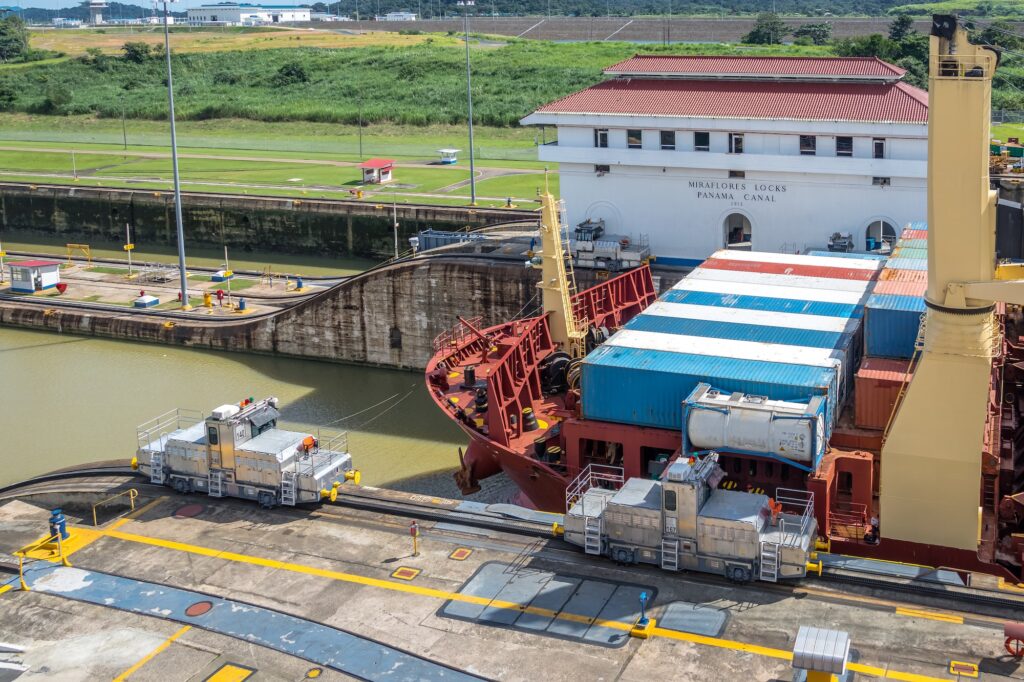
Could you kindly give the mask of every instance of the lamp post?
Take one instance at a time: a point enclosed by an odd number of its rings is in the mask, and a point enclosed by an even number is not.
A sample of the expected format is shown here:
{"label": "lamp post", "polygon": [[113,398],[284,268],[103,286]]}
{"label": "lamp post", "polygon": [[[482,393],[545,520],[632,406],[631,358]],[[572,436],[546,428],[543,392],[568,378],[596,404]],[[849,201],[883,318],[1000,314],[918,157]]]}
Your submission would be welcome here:
{"label": "lamp post", "polygon": [[469,32],[468,7],[475,5],[475,0],[458,0],[458,5],[463,6],[464,16],[464,23],[466,66],[468,125],[470,172],[471,205],[476,206],[475,167],[475,157],[473,123],[472,94],[471,78]]}
{"label": "lamp post", "polygon": [[163,0],[163,17],[169,112],[172,165],[174,194],[174,202],[178,252],[180,286],[182,310],[191,310],[187,290],[187,275],[185,259],[183,223],[181,204],[179,168],[176,141],[176,135],[171,56],[169,40],[169,0]]}

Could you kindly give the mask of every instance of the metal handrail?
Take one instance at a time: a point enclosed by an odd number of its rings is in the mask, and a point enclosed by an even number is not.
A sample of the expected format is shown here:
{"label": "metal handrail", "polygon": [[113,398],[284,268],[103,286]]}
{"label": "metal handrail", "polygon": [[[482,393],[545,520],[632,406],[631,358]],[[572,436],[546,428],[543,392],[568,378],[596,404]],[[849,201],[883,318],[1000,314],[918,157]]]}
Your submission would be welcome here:
{"label": "metal handrail", "polygon": [[135,500],[138,495],[138,491],[133,488],[118,493],[92,505],[92,512],[94,527],[99,525],[97,518],[97,508],[102,505],[125,495],[128,495],[130,504],[130,513],[135,510]]}
{"label": "metal handrail", "polygon": [[933,54],[930,58],[930,70],[932,75],[937,78],[961,79],[966,78],[966,74],[976,68],[982,69],[982,76],[991,77],[995,70],[996,58],[994,54],[981,53],[977,55],[951,54]]}
{"label": "metal handrail", "polygon": [[62,539],[59,532],[35,543],[26,546],[13,553],[19,557],[19,586],[22,591],[29,591],[30,589],[24,578],[24,564],[29,552],[39,549],[56,540],[57,548],[57,555],[64,567],[72,567],[63,549]]}
{"label": "metal handrail", "polygon": [[152,442],[152,435],[155,431],[159,433],[165,430],[171,432],[197,423],[205,420],[205,413],[196,410],[176,408],[142,423],[136,429],[139,448],[147,446]]}

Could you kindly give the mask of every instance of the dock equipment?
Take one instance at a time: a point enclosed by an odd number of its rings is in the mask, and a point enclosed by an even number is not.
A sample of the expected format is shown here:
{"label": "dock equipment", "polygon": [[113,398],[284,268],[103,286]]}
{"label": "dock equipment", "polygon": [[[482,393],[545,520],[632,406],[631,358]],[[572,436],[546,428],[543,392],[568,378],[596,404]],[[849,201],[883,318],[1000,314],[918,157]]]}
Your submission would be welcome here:
{"label": "dock equipment", "polygon": [[[850,649],[849,635],[845,632],[801,625],[793,649],[793,667],[806,682],[836,682],[840,677],[846,675]],[[794,680],[798,680],[798,675],[794,674]]]}

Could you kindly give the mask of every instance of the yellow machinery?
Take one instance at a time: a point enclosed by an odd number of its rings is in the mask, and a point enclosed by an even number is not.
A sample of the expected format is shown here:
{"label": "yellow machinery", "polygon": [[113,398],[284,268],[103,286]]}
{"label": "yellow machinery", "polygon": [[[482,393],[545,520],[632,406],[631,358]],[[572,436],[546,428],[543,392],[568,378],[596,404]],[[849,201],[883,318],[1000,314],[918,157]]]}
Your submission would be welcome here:
{"label": "yellow machinery", "polygon": [[552,339],[574,358],[581,358],[586,352],[585,338],[587,327],[587,319],[576,319],[570,299],[575,290],[574,277],[566,264],[566,251],[562,241],[562,228],[559,213],[559,204],[549,192],[545,191],[541,196],[541,251],[535,254],[531,263],[542,270],[542,276],[538,286],[541,290],[543,311],[549,315],[548,321]]}
{"label": "yellow machinery", "polygon": [[882,538],[976,551],[981,537],[980,488],[992,362],[1001,345],[1000,332],[994,316],[995,301],[1024,304],[1024,280],[1001,280],[995,262],[995,218],[996,192],[990,188],[989,160],[991,81],[999,60],[995,50],[971,44],[955,16],[936,16],[933,21],[929,61],[928,240],[928,282],[923,343],[916,372],[892,424],[881,454],[880,511]]}

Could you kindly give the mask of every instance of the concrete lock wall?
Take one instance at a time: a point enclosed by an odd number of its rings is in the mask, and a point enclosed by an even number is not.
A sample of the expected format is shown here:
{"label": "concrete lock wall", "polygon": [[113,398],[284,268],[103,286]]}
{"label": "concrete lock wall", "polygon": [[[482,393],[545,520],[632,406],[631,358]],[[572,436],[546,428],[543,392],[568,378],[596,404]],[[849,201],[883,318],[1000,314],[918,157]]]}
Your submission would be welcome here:
{"label": "concrete lock wall", "polygon": [[[194,193],[182,194],[184,230],[189,245],[225,245],[242,249],[345,256],[386,257],[394,255],[393,212],[391,204],[350,200],[293,199]],[[79,241],[98,240],[122,242],[126,223],[132,226],[133,241],[140,244],[175,244],[175,234],[173,194],[169,192],[0,183],[0,229],[22,230]],[[399,204],[395,208],[399,224],[399,250],[408,249],[408,238],[422,229],[462,229],[532,217],[529,211]]]}
{"label": "concrete lock wall", "polygon": [[263,317],[239,317],[237,321],[222,323],[176,319],[170,328],[159,317],[31,306],[15,302],[0,302],[0,325],[212,349],[270,354],[421,370],[433,353],[432,342],[439,333],[455,324],[458,316],[483,318],[483,325],[500,323],[529,310],[537,290],[537,273],[516,261],[496,261],[481,257],[436,256],[400,262],[345,281],[288,310]]}

